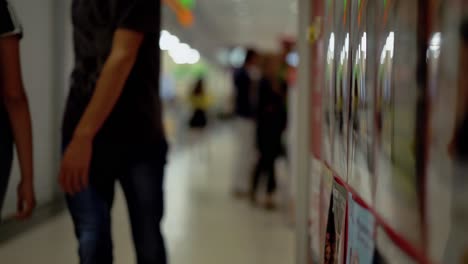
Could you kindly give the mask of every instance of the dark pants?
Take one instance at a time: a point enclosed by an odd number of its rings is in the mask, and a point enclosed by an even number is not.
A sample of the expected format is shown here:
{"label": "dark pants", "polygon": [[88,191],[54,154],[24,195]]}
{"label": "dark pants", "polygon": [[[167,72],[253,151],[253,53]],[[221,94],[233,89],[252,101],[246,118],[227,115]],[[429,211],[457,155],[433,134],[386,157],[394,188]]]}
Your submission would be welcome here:
{"label": "dark pants", "polygon": [[275,115],[257,119],[257,133],[256,137],[257,145],[259,156],[254,172],[251,191],[254,195],[257,190],[262,175],[266,176],[267,184],[267,194],[271,195],[275,192],[277,187],[275,171],[275,163],[281,152],[282,145],[281,141],[282,133],[282,124]]}
{"label": "dark pants", "polygon": [[90,186],[82,192],[76,195],[67,197],[67,202],[75,227],[75,232],[79,242],[80,264],[113,264],[113,245],[111,235],[111,211],[113,202],[115,181],[119,181],[126,197],[131,226],[138,264],[166,264],[166,254],[163,236],[161,232],[160,225],[163,215],[163,185],[164,163],[136,162],[127,166],[92,166],[90,173]]}
{"label": "dark pants", "polygon": [[267,180],[267,194],[272,194],[276,191],[277,183],[276,185],[275,165],[276,155],[269,155],[261,154],[258,161],[257,165],[256,165],[253,177],[252,190],[251,190],[253,194],[256,193],[262,175],[265,175]]}
{"label": "dark pants", "polygon": [[13,159],[13,145],[11,139],[0,138],[0,221],[1,219],[1,215],[5,197],[6,195]]}

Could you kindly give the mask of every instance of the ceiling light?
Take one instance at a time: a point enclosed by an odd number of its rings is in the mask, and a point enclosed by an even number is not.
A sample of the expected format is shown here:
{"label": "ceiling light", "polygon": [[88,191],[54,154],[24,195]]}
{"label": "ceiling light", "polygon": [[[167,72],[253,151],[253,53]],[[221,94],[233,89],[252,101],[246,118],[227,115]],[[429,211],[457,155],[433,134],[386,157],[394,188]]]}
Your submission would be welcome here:
{"label": "ceiling light", "polygon": [[195,64],[199,62],[201,57],[199,52],[198,51],[194,49],[190,49],[189,53],[188,51],[188,55],[186,59],[186,60],[188,64]]}
{"label": "ceiling light", "polygon": [[159,44],[161,50],[168,50],[180,43],[180,40],[175,36],[171,34],[167,31],[166,30],[162,30],[161,32]]}
{"label": "ceiling light", "polygon": [[188,44],[180,42],[179,38],[173,35],[166,30],[162,30],[160,34],[160,42],[159,40],[160,49],[168,51],[169,55],[176,64],[195,64],[199,62],[201,58],[200,53],[196,50],[190,47]]}
{"label": "ceiling light", "polygon": [[177,45],[169,50],[169,54],[172,59],[173,59],[175,63],[179,64],[183,64],[187,63],[187,57],[189,56],[190,50],[191,49],[189,45],[184,43],[181,43]]}

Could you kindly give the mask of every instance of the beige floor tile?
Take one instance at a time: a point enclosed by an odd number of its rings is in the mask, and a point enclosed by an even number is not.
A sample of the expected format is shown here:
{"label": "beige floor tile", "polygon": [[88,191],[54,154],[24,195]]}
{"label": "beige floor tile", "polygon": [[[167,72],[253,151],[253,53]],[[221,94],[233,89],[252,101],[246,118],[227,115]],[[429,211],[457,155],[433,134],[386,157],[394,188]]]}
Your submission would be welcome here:
{"label": "beige floor tile", "polygon": [[[294,231],[286,225],[284,214],[280,212],[270,212],[250,206],[247,202],[235,200],[229,196],[232,166],[232,150],[236,144],[229,129],[222,129],[207,139],[205,143],[179,151],[171,156],[166,178],[166,217],[164,223],[164,230],[172,264],[285,264],[294,263]],[[73,236],[71,221],[65,212],[43,225],[0,246],[0,263],[10,264],[60,264],[77,263],[76,250],[76,243]],[[113,214],[113,232],[115,243],[115,256],[117,264],[134,264],[134,256],[128,224],[127,214],[120,190],[117,197]]]}

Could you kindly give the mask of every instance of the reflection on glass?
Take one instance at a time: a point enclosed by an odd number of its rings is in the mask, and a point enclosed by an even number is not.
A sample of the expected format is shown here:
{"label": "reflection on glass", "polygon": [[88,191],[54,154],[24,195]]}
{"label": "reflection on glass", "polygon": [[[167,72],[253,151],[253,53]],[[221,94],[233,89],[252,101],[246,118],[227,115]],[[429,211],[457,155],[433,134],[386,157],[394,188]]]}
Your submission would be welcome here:
{"label": "reflection on glass", "polygon": [[333,32],[330,35],[328,50],[327,55],[327,63],[328,61],[329,65],[334,58],[335,46],[335,36]]}
{"label": "reflection on glass", "polygon": [[359,66],[358,84],[359,84],[359,97],[360,101],[364,103],[364,104],[368,101],[366,100],[367,96],[365,86],[365,69],[367,54],[367,35],[365,31],[361,37],[361,41],[358,47],[358,52],[357,50],[358,58],[357,63]]}
{"label": "reflection on glass", "polygon": [[[381,122],[378,126],[379,130],[384,135],[383,138],[392,138],[393,131],[393,127],[392,123],[393,117],[385,115],[393,115],[392,88],[392,74],[394,50],[394,43],[395,35],[393,31],[390,31],[387,37],[384,45],[381,52],[381,56],[379,74],[379,80],[380,86],[378,90],[379,94],[377,102],[377,108],[380,115],[379,120]],[[387,155],[391,157],[392,155],[392,150],[391,141],[383,141],[383,148]]]}
{"label": "reflection on glass", "polygon": [[438,59],[440,55],[441,41],[441,33],[439,32],[435,32],[437,33],[434,33],[430,40],[429,47],[428,57],[431,58]]}
{"label": "reflection on glass", "polygon": [[348,69],[349,49],[349,33],[346,33],[345,43],[344,44],[342,52],[342,61],[341,63],[343,71],[343,75],[341,79],[342,81],[341,92],[343,97],[342,100],[347,100],[348,98],[348,91],[349,93],[348,86]]}
{"label": "reflection on glass", "polygon": [[437,74],[439,67],[439,59],[441,52],[442,36],[441,32],[435,32],[432,36],[429,43],[429,47],[427,51],[427,59],[429,67],[430,74],[429,83],[429,90],[431,97],[436,96],[437,92],[437,86],[438,74]]}
{"label": "reflection on glass", "polygon": [[323,146],[323,152],[325,160],[331,163],[332,151],[332,135],[333,131],[332,120],[334,100],[334,83],[335,65],[334,61],[335,57],[335,33],[331,32],[328,40],[328,44],[326,60],[326,74],[325,76],[326,80],[325,84],[323,97],[325,103],[323,108],[324,120],[325,120]]}
{"label": "reflection on glass", "polygon": [[386,42],[382,51],[381,56],[381,64],[384,64],[386,59],[387,55],[390,55],[391,60],[392,59],[394,55],[394,32],[390,32],[388,36],[387,37]]}

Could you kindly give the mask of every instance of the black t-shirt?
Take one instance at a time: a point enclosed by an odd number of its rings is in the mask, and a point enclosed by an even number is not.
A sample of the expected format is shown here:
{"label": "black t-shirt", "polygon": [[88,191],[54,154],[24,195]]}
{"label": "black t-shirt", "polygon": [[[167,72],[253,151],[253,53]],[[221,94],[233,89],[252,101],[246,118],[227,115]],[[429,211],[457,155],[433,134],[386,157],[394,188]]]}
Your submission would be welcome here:
{"label": "black t-shirt", "polygon": [[134,66],[131,72],[121,95],[112,112],[95,138],[93,157],[111,156],[130,157],[150,151],[158,151],[159,155],[165,153],[166,143],[162,123],[159,90],[160,55],[158,46],[160,27],[160,0],[73,0],[72,13],[73,18],[75,63],[71,78],[71,87],[67,103],[63,127],[63,139],[65,144],[70,140],[78,123],[86,108],[94,91],[96,83],[105,62],[110,53],[114,33],[119,27],[144,33],[145,37]]}
{"label": "black t-shirt", "polygon": [[[21,34],[21,28],[15,16],[11,6],[4,0],[0,0],[0,38],[2,38],[15,35],[20,36]],[[0,144],[12,144],[13,139],[8,115],[3,102],[3,99],[0,94]],[[4,88],[0,87],[0,90]]]}
{"label": "black t-shirt", "polygon": [[253,113],[251,102],[251,98],[250,96],[252,88],[252,81],[245,67],[238,69],[234,74],[234,83],[236,90],[235,109],[238,116],[246,118],[251,118]]}

